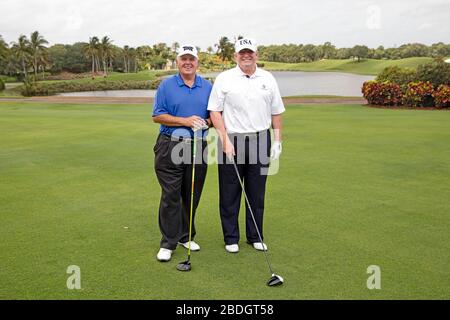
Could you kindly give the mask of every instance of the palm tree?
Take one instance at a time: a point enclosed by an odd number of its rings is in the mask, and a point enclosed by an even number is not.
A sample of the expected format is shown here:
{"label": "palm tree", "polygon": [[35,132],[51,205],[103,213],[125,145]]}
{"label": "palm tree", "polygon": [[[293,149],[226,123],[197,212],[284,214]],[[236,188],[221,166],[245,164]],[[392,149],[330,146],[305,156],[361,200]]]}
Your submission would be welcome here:
{"label": "palm tree", "polygon": [[174,42],[171,47],[172,50],[174,50],[172,51],[176,53],[179,48],[180,48],[180,44],[178,42]]}
{"label": "palm tree", "polygon": [[112,72],[113,70],[113,62],[114,58],[115,58],[121,55],[122,48],[121,50],[121,48],[114,45],[112,45],[111,48],[111,56],[109,58],[109,68]]}
{"label": "palm tree", "polygon": [[44,44],[48,44],[48,41],[41,36],[38,31],[36,31],[31,34],[30,39],[30,50],[31,54],[33,57],[33,67],[35,76],[34,79],[35,81],[37,78],[37,74],[39,65],[38,64],[39,60],[39,56],[44,52],[45,52],[47,48]]}
{"label": "palm tree", "polygon": [[45,72],[46,66],[50,66],[49,57],[48,51],[45,51],[41,53],[38,58],[38,64],[42,71],[42,80],[45,80]]}
{"label": "palm tree", "polygon": [[112,59],[114,56],[113,47],[112,42],[109,37],[105,36],[104,36],[99,44],[100,52],[101,57],[104,71],[104,75],[106,78],[107,74],[107,61],[108,59]]}
{"label": "palm tree", "polygon": [[[129,53],[129,61],[127,62],[133,61],[134,72],[137,73],[138,70],[137,65],[138,67],[138,56],[137,52],[135,48],[130,48]],[[128,66],[128,69],[130,73],[130,66]]]}
{"label": "palm tree", "polygon": [[226,60],[231,60],[233,55],[234,50],[234,46],[233,45],[226,36],[219,38],[219,43],[214,45],[217,47],[217,53],[223,62]]}
{"label": "palm tree", "polygon": [[12,43],[12,51],[16,57],[20,60],[25,78],[26,79],[28,79],[27,64],[31,56],[30,43],[26,36],[22,34],[19,38],[17,43]]}
{"label": "palm tree", "polygon": [[130,68],[129,67],[129,61],[131,53],[131,48],[127,45],[125,45],[122,50],[124,62],[124,69],[125,73],[128,73]]}
{"label": "palm tree", "polygon": [[94,36],[95,37],[90,37],[89,42],[90,43],[85,44],[83,49],[86,56],[87,57],[91,58],[92,62],[92,77],[94,77],[96,60],[98,53],[99,40],[98,37]]}
{"label": "palm tree", "polygon": [[8,54],[8,46],[4,40],[3,39],[1,35],[0,36],[0,59],[6,59],[6,58]]}

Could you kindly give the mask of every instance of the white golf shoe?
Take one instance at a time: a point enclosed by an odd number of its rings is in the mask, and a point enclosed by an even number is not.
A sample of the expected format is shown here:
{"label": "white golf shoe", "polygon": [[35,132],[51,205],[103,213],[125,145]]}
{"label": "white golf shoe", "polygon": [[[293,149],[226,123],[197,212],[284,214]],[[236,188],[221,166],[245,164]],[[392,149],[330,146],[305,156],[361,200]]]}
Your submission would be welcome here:
{"label": "white golf shoe", "polygon": [[267,250],[267,245],[264,243],[258,242],[257,242],[253,243],[254,250],[255,249],[261,251]]}
{"label": "white golf shoe", "polygon": [[[193,251],[198,251],[200,250],[200,246],[194,241],[191,241],[190,244],[190,250]],[[181,243],[182,242],[178,243],[187,249],[189,249],[189,242]]]}
{"label": "white golf shoe", "polygon": [[239,252],[239,248],[238,244],[233,244],[231,245],[225,245],[225,247],[226,251],[231,253],[235,253]]}
{"label": "white golf shoe", "polygon": [[157,260],[162,262],[166,262],[170,260],[171,259],[172,251],[173,250],[162,248],[161,247],[157,255]]}

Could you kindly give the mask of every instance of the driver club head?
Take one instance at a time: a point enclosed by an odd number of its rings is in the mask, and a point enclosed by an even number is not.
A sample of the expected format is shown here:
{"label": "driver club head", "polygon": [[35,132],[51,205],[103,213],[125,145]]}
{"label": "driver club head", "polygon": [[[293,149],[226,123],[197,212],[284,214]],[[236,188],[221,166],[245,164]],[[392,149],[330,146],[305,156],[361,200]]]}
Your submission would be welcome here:
{"label": "driver club head", "polygon": [[180,262],[177,266],[177,270],[180,271],[190,271],[191,269],[191,264],[189,260],[185,260],[187,261]]}
{"label": "driver club head", "polygon": [[272,277],[268,280],[267,285],[270,286],[275,286],[282,285],[284,281],[284,280],[281,276],[274,274],[272,274]]}

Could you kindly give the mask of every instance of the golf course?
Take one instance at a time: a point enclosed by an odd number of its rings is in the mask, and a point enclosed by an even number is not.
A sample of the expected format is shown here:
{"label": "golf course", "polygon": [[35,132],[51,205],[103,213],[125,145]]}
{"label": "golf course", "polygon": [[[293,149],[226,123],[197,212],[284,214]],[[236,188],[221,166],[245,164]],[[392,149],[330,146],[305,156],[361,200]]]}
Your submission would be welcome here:
{"label": "golf course", "polygon": [[[158,227],[159,185],[154,172],[154,146],[159,127],[151,118],[152,104],[78,104],[18,101],[0,101],[0,299],[146,299],[150,300],[233,299],[253,300],[346,299],[450,299],[450,196],[450,112],[443,110],[397,110],[370,108],[364,105],[344,104],[287,105],[283,120],[283,148],[278,173],[268,178],[265,208],[264,233],[272,268],[285,279],[284,286],[268,287],[266,282],[270,274],[263,254],[245,243],[245,218],[243,201],[240,215],[241,249],[238,254],[227,253],[224,248],[218,208],[218,177],[216,164],[210,165],[204,189],[196,217],[197,240],[202,250],[191,254],[192,271],[178,272],[175,265],[186,259],[187,250],[179,245],[170,262],[162,263],[155,260],[161,235]],[[69,265],[80,267],[81,288],[72,290],[67,287]],[[368,289],[368,266],[379,266],[381,278],[379,289]]]}
{"label": "golf course", "polygon": [[353,59],[325,59],[313,62],[295,63],[285,63],[265,61],[261,62],[267,70],[275,71],[297,71],[320,72],[341,72],[368,75],[376,75],[381,72],[385,67],[396,66],[404,68],[411,68],[416,69],[421,64],[432,62],[433,58],[423,57],[413,57],[411,58],[407,58],[395,60],[386,60],[366,59],[362,61],[356,61]]}

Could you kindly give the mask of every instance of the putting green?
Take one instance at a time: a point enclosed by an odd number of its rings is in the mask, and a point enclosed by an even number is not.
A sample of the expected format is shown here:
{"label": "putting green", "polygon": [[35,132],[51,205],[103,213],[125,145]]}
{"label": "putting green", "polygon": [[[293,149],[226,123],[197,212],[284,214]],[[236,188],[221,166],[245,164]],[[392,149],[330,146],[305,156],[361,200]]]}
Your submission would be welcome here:
{"label": "putting green", "polygon": [[[244,215],[240,212],[241,250],[238,254],[227,254],[224,249],[218,211],[217,168],[210,166],[196,221],[197,239],[202,251],[192,253],[192,271],[185,273],[176,271],[177,263],[186,259],[186,250],[180,246],[169,263],[160,263],[155,260],[160,238],[157,220],[160,191],[153,169],[153,147],[158,128],[151,120],[151,105],[68,105],[10,102],[0,102],[0,299],[449,299],[450,230],[449,226],[450,188],[450,112],[373,109],[355,105],[307,106],[288,106],[284,119],[284,140],[279,173],[268,179],[264,232],[274,270],[286,280],[283,286],[270,288],[265,285],[270,276],[263,255],[245,243]],[[69,290],[66,285],[69,275],[65,272],[70,265],[79,266],[81,271],[81,290]],[[366,285],[369,275],[366,268],[375,264],[381,268],[381,290],[369,290]]]}

